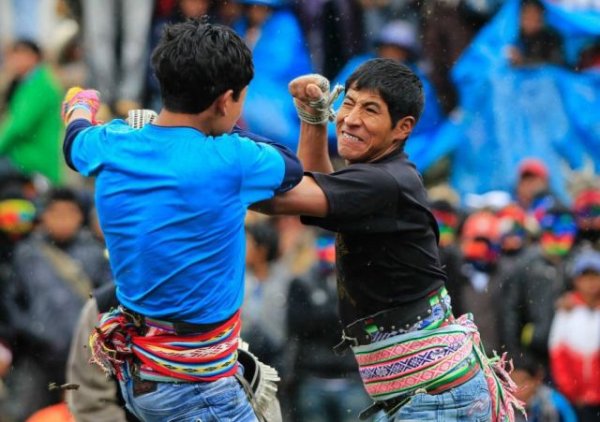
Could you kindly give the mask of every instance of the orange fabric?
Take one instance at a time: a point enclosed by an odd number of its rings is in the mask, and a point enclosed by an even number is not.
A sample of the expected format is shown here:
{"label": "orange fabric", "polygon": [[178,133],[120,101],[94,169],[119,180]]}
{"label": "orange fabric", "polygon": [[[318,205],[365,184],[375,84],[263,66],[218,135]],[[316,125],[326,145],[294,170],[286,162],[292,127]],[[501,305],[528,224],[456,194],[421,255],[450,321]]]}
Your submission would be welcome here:
{"label": "orange fabric", "polygon": [[42,409],[36,412],[27,419],[26,422],[75,422],[75,419],[69,410],[66,403],[62,403],[54,405]]}

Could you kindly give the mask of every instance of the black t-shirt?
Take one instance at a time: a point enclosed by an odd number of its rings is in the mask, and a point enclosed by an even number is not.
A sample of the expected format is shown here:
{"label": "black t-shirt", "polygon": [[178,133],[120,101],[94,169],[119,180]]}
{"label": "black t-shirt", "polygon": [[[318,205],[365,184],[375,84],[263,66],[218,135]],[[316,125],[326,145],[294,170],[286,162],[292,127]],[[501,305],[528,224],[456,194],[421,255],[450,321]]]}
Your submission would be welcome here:
{"label": "black t-shirt", "polygon": [[425,189],[420,175],[402,151],[397,151],[373,163],[365,164],[351,164],[346,168],[331,174],[309,173],[325,193],[329,206],[328,216],[322,218],[302,216],[303,223],[318,226],[338,233],[336,241],[336,258],[341,320],[345,325],[374,313],[420,299],[444,284],[446,276],[441,267],[438,251],[438,226],[429,208]]}

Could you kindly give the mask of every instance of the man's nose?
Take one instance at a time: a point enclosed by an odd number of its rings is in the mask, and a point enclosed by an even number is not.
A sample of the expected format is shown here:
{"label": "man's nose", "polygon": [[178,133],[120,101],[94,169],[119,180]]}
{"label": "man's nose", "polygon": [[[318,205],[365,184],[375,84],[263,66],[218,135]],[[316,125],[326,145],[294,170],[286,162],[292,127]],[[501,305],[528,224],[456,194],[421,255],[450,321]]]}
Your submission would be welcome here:
{"label": "man's nose", "polygon": [[360,113],[358,107],[353,107],[344,117],[344,123],[345,123],[349,125],[356,125],[360,123]]}

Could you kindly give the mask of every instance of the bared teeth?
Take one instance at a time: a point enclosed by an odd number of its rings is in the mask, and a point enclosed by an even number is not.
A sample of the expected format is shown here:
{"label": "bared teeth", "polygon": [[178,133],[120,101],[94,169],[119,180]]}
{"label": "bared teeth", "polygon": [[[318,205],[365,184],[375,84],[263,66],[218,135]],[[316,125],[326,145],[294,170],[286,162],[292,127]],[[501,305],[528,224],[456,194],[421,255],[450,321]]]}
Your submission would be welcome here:
{"label": "bared teeth", "polygon": [[345,137],[350,139],[351,140],[360,141],[360,138],[357,137],[348,133],[344,133]]}

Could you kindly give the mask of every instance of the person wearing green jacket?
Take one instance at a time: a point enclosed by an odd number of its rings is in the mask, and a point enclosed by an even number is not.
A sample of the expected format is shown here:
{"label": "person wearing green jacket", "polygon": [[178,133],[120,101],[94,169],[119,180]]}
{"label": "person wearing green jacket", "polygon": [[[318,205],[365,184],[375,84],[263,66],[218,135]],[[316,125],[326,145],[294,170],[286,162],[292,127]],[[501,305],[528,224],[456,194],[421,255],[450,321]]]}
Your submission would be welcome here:
{"label": "person wearing green jacket", "polygon": [[26,40],[18,40],[12,45],[6,57],[6,64],[8,71],[13,73],[14,81],[8,95],[5,113],[0,120],[0,157],[5,157],[20,171],[26,174],[39,173],[47,177],[52,184],[61,184],[64,177],[60,151],[63,129],[60,113],[63,89],[55,78],[49,66],[43,62],[41,48],[33,42]]}

